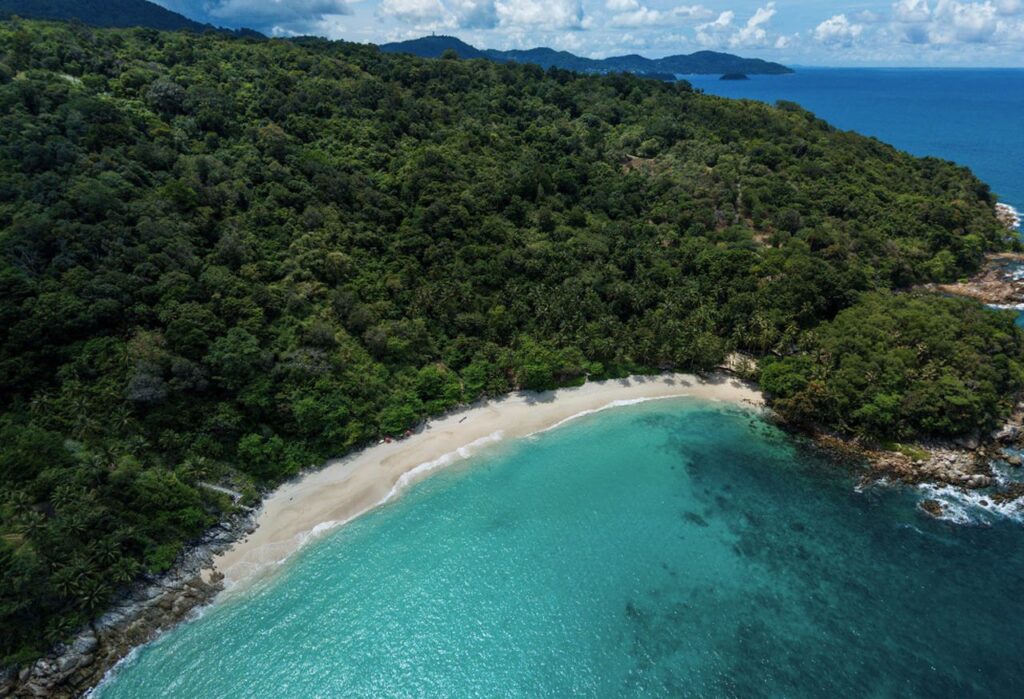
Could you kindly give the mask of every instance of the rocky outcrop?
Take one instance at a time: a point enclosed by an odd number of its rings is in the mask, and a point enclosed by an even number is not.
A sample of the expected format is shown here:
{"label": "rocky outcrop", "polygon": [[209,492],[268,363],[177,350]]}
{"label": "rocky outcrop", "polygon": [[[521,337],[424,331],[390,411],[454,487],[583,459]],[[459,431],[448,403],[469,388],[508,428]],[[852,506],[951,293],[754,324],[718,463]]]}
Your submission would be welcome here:
{"label": "rocky outcrop", "polygon": [[187,618],[198,608],[210,602],[222,588],[222,575],[215,574],[205,581],[202,572],[210,567],[214,556],[255,529],[255,511],[248,510],[227,520],[207,534],[202,540],[182,554],[169,572],[136,584],[103,616],[82,630],[68,643],[58,645],[51,654],[26,667],[9,670],[5,676],[0,676],[0,697],[47,697],[68,698],[80,696],[98,683],[109,669],[134,649]]}
{"label": "rocky outcrop", "polygon": [[953,446],[941,447],[925,447],[929,458],[915,459],[903,453],[883,450],[867,450],[866,454],[871,464],[868,480],[884,478],[908,484],[930,483],[951,485],[969,489],[983,488],[992,485],[991,471],[986,457],[971,449]]}
{"label": "rocky outcrop", "polygon": [[987,488],[997,485],[992,469],[993,462],[999,461],[1018,468],[1024,463],[1020,450],[1024,448],[1024,403],[1021,403],[1003,426],[987,435],[974,435],[947,442],[933,441],[901,446],[899,451],[866,444],[857,439],[833,434],[817,434],[814,441],[827,450],[866,461],[868,466],[863,479],[864,484],[883,480],[911,485],[925,484],[948,485],[967,490]]}
{"label": "rocky outcrop", "polygon": [[1021,228],[1021,217],[1018,211],[1012,207],[1002,203],[996,204],[996,217],[998,221],[1013,232]]}
{"label": "rocky outcrop", "polygon": [[973,298],[989,305],[1009,307],[1016,307],[1024,304],[1024,279],[1019,278],[1021,267],[1024,263],[1024,253],[999,253],[988,256],[980,272],[968,281],[954,284],[938,284],[929,286],[941,292]]}

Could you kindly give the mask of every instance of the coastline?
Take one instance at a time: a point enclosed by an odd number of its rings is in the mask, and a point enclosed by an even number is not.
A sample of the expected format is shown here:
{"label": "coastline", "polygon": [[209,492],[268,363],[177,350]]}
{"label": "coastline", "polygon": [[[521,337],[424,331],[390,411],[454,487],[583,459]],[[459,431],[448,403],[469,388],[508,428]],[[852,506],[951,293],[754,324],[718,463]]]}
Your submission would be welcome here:
{"label": "coastline", "polygon": [[226,590],[237,589],[261,578],[317,535],[337,527],[392,499],[408,486],[433,472],[501,440],[527,437],[557,427],[573,419],[605,409],[643,401],[686,397],[762,407],[765,401],[757,389],[728,374],[718,373],[703,377],[685,374],[665,374],[592,382],[576,387],[543,392],[519,392],[476,404],[429,421],[418,432],[402,440],[379,443],[285,483],[264,499],[256,515],[256,530],[214,557],[212,566],[204,571],[204,581],[221,577]]}
{"label": "coastline", "polygon": [[405,439],[381,442],[304,473],[265,496],[260,506],[230,516],[185,550],[168,572],[138,580],[103,616],[35,662],[0,677],[0,697],[86,697],[131,653],[214,602],[227,591],[259,579],[312,539],[392,499],[407,486],[427,476],[432,471],[469,456],[481,448],[504,439],[523,438],[555,428],[578,417],[614,407],[655,400],[685,397],[762,408],[765,402],[757,387],[735,377],[728,368],[703,376],[670,373],[593,382],[576,387],[540,392],[521,391],[456,409],[431,420]]}
{"label": "coastline", "polygon": [[[405,439],[378,443],[306,472],[266,495],[258,508],[234,515],[187,549],[169,572],[140,582],[105,615],[84,629],[76,638],[12,677],[0,678],[0,696],[37,696],[70,697],[86,695],[133,651],[232,592],[241,591],[270,574],[308,542],[391,500],[412,484],[449,465],[505,439],[522,439],[556,428],[579,417],[620,406],[662,399],[686,398],[763,408],[766,402],[756,385],[741,381],[726,368],[710,375],[666,374],[603,381],[544,392],[518,392],[460,408],[429,421]],[[992,475],[991,459],[1006,458],[999,447],[1024,448],[1024,407],[1022,403],[1006,427],[980,444],[916,445],[928,453],[922,461],[884,448],[868,448],[851,439],[810,431],[811,441],[833,455],[866,460],[870,466],[860,485],[890,482],[924,489],[929,496],[920,506],[928,515],[957,522],[957,505],[947,495],[978,500],[984,508],[1019,512],[1024,491]],[[994,485],[1000,493],[975,494]]]}

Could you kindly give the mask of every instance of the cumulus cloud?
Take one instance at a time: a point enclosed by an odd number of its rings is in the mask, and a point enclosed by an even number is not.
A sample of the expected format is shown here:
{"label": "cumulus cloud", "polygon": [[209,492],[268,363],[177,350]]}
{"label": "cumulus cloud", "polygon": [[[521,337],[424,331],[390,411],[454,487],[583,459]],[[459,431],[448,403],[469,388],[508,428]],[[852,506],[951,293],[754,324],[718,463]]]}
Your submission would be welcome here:
{"label": "cumulus cloud", "polygon": [[991,0],[964,2],[957,0],[938,0],[933,8],[927,0],[899,0],[893,4],[893,19],[901,30],[906,41],[917,44],[947,45],[960,43],[967,44],[984,44],[1018,40],[1024,22],[1013,18],[1024,11],[1024,4],[1019,0]]}
{"label": "cumulus cloud", "polygon": [[[581,0],[381,0],[376,14],[422,29],[490,29],[498,27],[509,29],[526,27],[545,31],[583,28],[585,21]],[[639,7],[635,0],[611,0],[627,7]]]}
{"label": "cumulus cloud", "polygon": [[774,2],[770,2],[764,7],[758,8],[743,27],[730,39],[730,46],[735,48],[742,47],[761,47],[767,45],[767,31],[765,26],[776,13]]}
{"label": "cumulus cloud", "polygon": [[637,27],[647,25],[654,25],[664,21],[663,15],[660,11],[641,6],[636,9],[614,15],[611,19],[612,26],[633,27]]}
{"label": "cumulus cloud", "polygon": [[696,31],[697,41],[703,45],[708,46],[716,45],[724,43],[728,34],[733,28],[733,20],[735,16],[734,12],[730,10],[722,11],[714,21],[708,22],[697,26]]}
{"label": "cumulus cloud", "polygon": [[822,22],[814,29],[813,36],[820,43],[847,46],[851,45],[864,31],[864,25],[850,22],[845,14],[838,14]]}
{"label": "cumulus cloud", "polygon": [[899,22],[914,23],[927,21],[930,17],[931,13],[927,0],[899,0],[893,4],[893,10],[894,18]]}
{"label": "cumulus cloud", "polygon": [[936,10],[939,18],[933,37],[942,43],[957,41],[980,43],[989,41],[995,34],[998,28],[996,9],[990,2],[962,4],[958,2],[943,3],[941,1]]}
{"label": "cumulus cloud", "polygon": [[439,0],[382,0],[378,8],[378,13],[383,16],[392,17],[403,22],[420,26],[443,22],[446,10]]}
{"label": "cumulus cloud", "polygon": [[704,20],[714,16],[714,12],[705,6],[697,4],[698,5],[684,5],[675,7],[671,10],[671,14],[684,20],[693,21]]}
{"label": "cumulus cloud", "polygon": [[214,0],[205,4],[206,13],[211,17],[229,21],[238,21],[259,24],[279,22],[313,22],[321,20],[326,15],[340,15],[351,14],[351,9],[345,0]]}
{"label": "cumulus cloud", "polygon": [[776,14],[775,2],[773,1],[757,9],[742,26],[734,24],[735,14],[732,10],[722,12],[714,21],[698,25],[696,37],[699,43],[706,46],[727,46],[734,49],[745,48],[762,48],[772,46],[777,40],[770,39],[767,25]]}
{"label": "cumulus cloud", "polygon": [[499,22],[494,0],[447,0],[447,6],[456,26],[464,28],[493,28]]}
{"label": "cumulus cloud", "polygon": [[583,29],[584,16],[581,0],[496,0],[495,6],[499,24],[509,26],[524,26],[548,29]]}

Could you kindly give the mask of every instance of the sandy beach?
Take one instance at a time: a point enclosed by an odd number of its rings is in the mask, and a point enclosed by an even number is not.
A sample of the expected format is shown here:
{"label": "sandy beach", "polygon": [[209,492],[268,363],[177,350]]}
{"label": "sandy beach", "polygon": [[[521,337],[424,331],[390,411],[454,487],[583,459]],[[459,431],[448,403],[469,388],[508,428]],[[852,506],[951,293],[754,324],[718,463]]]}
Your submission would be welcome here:
{"label": "sandy beach", "polygon": [[760,393],[753,387],[723,373],[704,378],[682,374],[668,374],[588,383],[583,386],[540,393],[522,392],[467,407],[431,421],[410,437],[387,443],[381,443],[335,461],[278,488],[264,500],[258,515],[257,530],[215,559],[213,570],[223,573],[227,590],[258,579],[305,544],[310,538],[338,526],[393,498],[410,484],[447,465],[500,440],[523,437],[552,428],[581,415],[629,403],[683,396],[759,407],[764,404]]}

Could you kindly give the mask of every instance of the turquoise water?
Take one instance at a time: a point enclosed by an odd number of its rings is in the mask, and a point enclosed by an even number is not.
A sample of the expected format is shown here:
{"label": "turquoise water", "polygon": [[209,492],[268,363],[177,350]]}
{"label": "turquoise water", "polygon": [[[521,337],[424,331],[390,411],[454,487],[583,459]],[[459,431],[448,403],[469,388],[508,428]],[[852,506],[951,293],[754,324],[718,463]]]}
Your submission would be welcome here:
{"label": "turquoise water", "polygon": [[180,627],[135,655],[98,694],[104,699],[166,697],[661,696],[683,697],[1024,696],[1024,552],[1019,525],[996,519],[986,526],[957,526],[920,515],[912,492],[880,488],[857,492],[854,472],[814,456],[750,413],[720,404],[673,400],[620,408],[589,416],[533,438],[502,444],[414,486],[402,497],[315,542],[261,586],[211,608],[198,620]]}
{"label": "turquoise water", "polygon": [[709,93],[772,102],[781,99],[795,101],[838,127],[870,135],[920,156],[939,156],[968,166],[1006,202],[1024,211],[1024,176],[1021,171],[1024,160],[1024,69],[909,69],[799,68],[795,74],[783,76],[752,76],[750,81],[721,81],[715,76],[686,76],[693,84]]}

